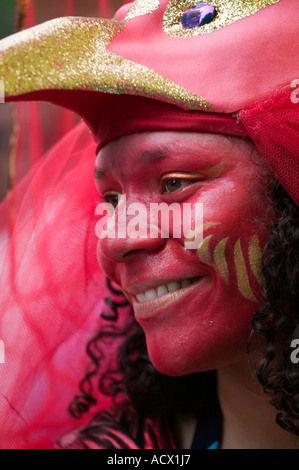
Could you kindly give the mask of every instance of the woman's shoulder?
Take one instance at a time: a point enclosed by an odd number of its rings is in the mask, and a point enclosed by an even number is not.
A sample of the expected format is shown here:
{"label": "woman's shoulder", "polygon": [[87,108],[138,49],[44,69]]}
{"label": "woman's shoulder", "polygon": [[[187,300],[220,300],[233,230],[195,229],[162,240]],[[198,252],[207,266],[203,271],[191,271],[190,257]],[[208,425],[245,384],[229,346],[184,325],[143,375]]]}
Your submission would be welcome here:
{"label": "woman's shoulder", "polygon": [[169,423],[165,420],[154,418],[146,418],[138,414],[132,406],[128,404],[114,406],[98,413],[85,426],[75,429],[61,438],[58,444],[62,449],[156,449],[175,448],[173,438],[170,429]]}

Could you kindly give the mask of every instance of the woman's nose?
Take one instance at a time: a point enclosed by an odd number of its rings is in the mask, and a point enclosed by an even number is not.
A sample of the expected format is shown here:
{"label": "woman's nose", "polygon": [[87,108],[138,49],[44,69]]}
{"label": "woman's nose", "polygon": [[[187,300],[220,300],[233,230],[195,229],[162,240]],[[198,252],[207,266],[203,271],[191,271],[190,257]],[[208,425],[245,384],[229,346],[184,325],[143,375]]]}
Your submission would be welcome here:
{"label": "woman's nose", "polygon": [[151,251],[156,251],[162,248],[165,242],[162,238],[140,237],[133,239],[128,236],[125,238],[115,238],[111,239],[107,238],[100,240],[99,247],[100,250],[104,256],[112,261],[119,263],[124,262],[130,259],[130,255],[132,255],[138,251],[142,250]]}
{"label": "woman's nose", "polygon": [[150,214],[144,205],[132,204],[129,208],[121,202],[108,221],[106,225],[106,229],[97,234],[100,238],[98,246],[99,251],[107,258],[112,261],[120,263],[130,259],[134,252],[141,250],[151,251],[151,252],[159,250],[164,246],[166,239],[162,234],[158,226],[154,224],[150,217]]}

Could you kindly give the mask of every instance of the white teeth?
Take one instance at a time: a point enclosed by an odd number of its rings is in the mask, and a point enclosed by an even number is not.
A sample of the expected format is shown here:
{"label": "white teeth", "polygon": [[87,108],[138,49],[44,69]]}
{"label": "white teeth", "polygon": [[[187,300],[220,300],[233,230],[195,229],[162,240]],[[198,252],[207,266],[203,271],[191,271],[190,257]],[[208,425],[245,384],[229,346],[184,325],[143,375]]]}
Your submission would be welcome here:
{"label": "white teeth", "polygon": [[168,292],[167,286],[163,285],[162,285],[158,287],[157,290],[157,295],[158,297],[162,295],[163,295]]}
{"label": "white teeth", "polygon": [[177,282],[172,282],[167,285],[167,287],[169,292],[170,292],[180,289],[181,285],[181,283]]}
{"label": "white teeth", "polygon": [[145,299],[147,300],[151,300],[157,297],[156,291],[155,289],[151,289],[151,290],[146,291],[144,295],[145,295]]}
{"label": "white teeth", "polygon": [[137,301],[141,303],[145,301],[146,300],[145,297],[144,293],[140,293],[142,294],[138,294],[136,295]]}
{"label": "white teeth", "polygon": [[148,300],[152,300],[165,294],[169,292],[172,292],[183,288],[188,286],[188,285],[192,283],[191,280],[186,279],[180,282],[179,281],[171,282],[166,285],[161,285],[159,286],[155,289],[151,289],[144,292],[136,295],[136,298],[139,303],[142,303]]}

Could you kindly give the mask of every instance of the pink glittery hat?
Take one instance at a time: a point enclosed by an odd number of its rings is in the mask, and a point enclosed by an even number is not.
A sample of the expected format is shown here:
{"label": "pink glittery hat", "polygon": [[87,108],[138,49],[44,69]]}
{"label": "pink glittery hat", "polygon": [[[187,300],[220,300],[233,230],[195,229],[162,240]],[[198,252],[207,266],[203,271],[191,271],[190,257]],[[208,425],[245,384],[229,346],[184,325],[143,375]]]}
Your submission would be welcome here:
{"label": "pink glittery hat", "polygon": [[[276,93],[286,93],[289,97],[295,92],[294,85],[299,77],[299,57],[297,41],[299,34],[299,0],[213,0],[209,3],[186,0],[138,0],[122,7],[112,20],[94,18],[68,17],[56,19],[16,34],[0,41],[0,77],[5,83],[6,101],[43,100],[68,108],[83,117],[101,146],[117,136],[144,130],[169,129],[185,129],[253,136],[261,106],[251,125],[242,111],[257,103],[266,102]],[[293,113],[298,113],[298,106],[288,98]],[[299,171],[299,149],[295,160],[295,168]]]}
{"label": "pink glittery hat", "polygon": [[0,42],[0,77],[5,83],[6,100],[46,100],[71,109],[82,116],[96,134],[101,105],[107,105],[107,97],[103,99],[103,94],[132,95],[154,99],[174,105],[186,110],[229,114],[234,113],[256,101],[267,98],[274,89],[289,86],[296,77],[295,71],[299,64],[298,48],[295,39],[299,32],[299,0],[268,0],[248,1],[214,0],[209,4],[178,0],[138,0],[121,8],[114,19],[108,20],[92,18],[70,17],[56,19],[8,37]]}

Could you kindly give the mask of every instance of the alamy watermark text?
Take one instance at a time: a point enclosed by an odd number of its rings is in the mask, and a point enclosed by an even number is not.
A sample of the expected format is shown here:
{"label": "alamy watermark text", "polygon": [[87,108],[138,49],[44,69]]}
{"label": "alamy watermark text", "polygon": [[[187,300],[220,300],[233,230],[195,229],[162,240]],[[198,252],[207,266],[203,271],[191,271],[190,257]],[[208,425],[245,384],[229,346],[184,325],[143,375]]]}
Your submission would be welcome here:
{"label": "alamy watermark text", "polygon": [[201,245],[203,238],[203,203],[197,203],[194,204],[186,203],[181,204],[177,203],[168,204],[164,202],[159,203],[151,203],[148,208],[142,203],[134,203],[127,205],[126,196],[122,195],[119,199],[116,207],[109,203],[105,202],[99,204],[96,208],[95,214],[101,217],[97,223],[95,229],[96,234],[99,239],[110,238],[129,238],[133,239],[150,238],[183,238],[185,249],[196,249]]}

